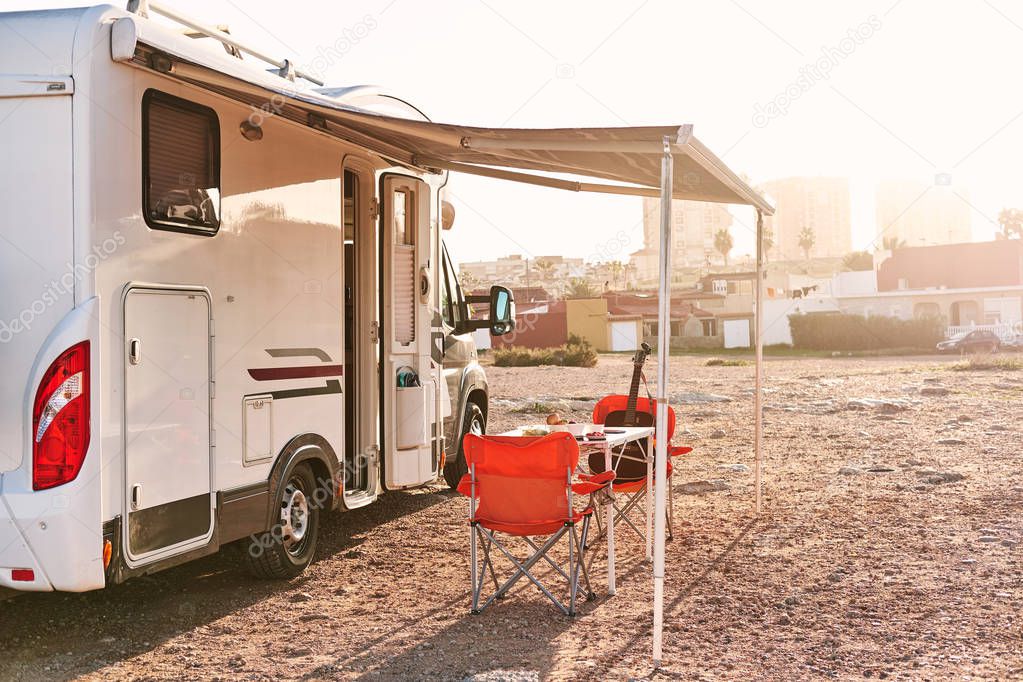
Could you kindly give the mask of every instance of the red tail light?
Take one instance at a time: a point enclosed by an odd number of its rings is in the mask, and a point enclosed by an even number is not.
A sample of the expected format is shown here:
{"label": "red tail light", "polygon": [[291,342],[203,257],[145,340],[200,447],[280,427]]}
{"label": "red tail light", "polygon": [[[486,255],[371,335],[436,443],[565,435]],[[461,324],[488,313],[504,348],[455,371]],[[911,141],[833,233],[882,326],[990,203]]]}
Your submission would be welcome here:
{"label": "red tail light", "polygon": [[80,472],[90,440],[90,345],[87,340],[68,349],[52,363],[43,376],[35,397],[32,416],[33,454],[33,490],[47,489],[72,481]]}

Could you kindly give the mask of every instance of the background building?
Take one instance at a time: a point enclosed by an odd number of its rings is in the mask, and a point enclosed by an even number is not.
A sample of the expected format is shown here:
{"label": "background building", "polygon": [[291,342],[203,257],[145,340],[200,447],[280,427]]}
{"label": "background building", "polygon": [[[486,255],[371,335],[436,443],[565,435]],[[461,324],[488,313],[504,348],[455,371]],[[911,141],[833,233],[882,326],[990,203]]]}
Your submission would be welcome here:
{"label": "background building", "polygon": [[[719,263],[723,259],[714,247],[714,236],[720,229],[729,229],[733,222],[732,216],[725,205],[681,200],[672,201],[673,226],[672,235],[673,244],[672,259],[672,268],[699,267],[711,262]],[[643,215],[644,249],[632,254],[631,262],[635,269],[636,278],[640,282],[657,281],[658,257],[660,234],[660,202],[659,198],[643,197]]]}
{"label": "background building", "polygon": [[765,182],[759,189],[773,201],[777,211],[774,216],[764,216],[764,227],[772,232],[773,246],[768,253],[769,261],[805,259],[804,249],[800,246],[800,236],[804,228],[810,228],[814,234],[814,244],[809,253],[810,257],[840,257],[852,251],[850,192],[848,179],[824,177],[793,177]]}
{"label": "background building", "polygon": [[541,256],[534,258],[526,258],[517,253],[490,261],[480,261],[459,263],[459,276],[464,288],[473,289],[479,286],[488,286],[494,284],[515,287],[544,287],[551,291],[558,292],[561,284],[573,278],[586,276],[587,269],[582,258],[569,258],[561,256]]}
{"label": "background building", "polygon": [[945,184],[927,184],[919,182],[900,180],[879,182],[876,193],[877,232],[882,235],[877,241],[876,248],[884,248],[884,238],[895,238],[905,246],[913,247],[968,242],[972,240],[971,215],[968,190]]}

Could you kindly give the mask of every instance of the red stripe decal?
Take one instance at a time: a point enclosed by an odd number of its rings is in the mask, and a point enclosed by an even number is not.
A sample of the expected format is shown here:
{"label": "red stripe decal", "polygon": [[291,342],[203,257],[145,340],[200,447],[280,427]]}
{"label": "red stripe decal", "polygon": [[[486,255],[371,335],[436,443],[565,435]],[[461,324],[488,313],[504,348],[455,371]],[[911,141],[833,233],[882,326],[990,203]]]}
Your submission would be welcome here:
{"label": "red stripe decal", "polygon": [[258,381],[269,381],[273,380],[343,376],[343,365],[315,365],[310,366],[275,368],[263,368],[249,369],[248,372],[252,378]]}

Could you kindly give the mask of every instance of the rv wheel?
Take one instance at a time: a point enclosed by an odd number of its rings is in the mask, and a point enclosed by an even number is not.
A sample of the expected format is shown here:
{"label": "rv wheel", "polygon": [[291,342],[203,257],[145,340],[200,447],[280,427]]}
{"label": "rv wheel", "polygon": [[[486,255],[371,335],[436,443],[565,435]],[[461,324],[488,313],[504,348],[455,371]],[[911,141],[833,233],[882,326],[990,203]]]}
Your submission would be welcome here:
{"label": "rv wheel", "polygon": [[278,492],[277,507],[280,511],[275,517],[274,526],[249,542],[245,554],[247,566],[256,577],[267,579],[288,579],[297,576],[309,565],[315,552],[320,510],[314,500],[315,479],[311,470],[306,464],[301,464],[289,473],[285,482]]}
{"label": "rv wheel", "polygon": [[[464,455],[461,435],[459,440],[457,456],[446,464],[443,471],[445,480],[452,489],[456,489],[460,480],[468,471]],[[485,418],[480,407],[475,402],[468,402],[461,432],[462,436],[469,433],[480,435],[485,434]]]}

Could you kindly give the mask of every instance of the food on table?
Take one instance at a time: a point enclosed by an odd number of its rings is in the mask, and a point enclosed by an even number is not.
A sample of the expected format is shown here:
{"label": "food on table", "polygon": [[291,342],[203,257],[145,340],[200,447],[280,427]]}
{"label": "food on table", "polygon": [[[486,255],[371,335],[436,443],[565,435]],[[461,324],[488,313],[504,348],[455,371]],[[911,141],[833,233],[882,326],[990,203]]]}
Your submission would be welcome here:
{"label": "food on table", "polygon": [[523,436],[544,436],[550,433],[548,429],[542,426],[538,425],[536,426],[529,426],[521,428],[521,432]]}

